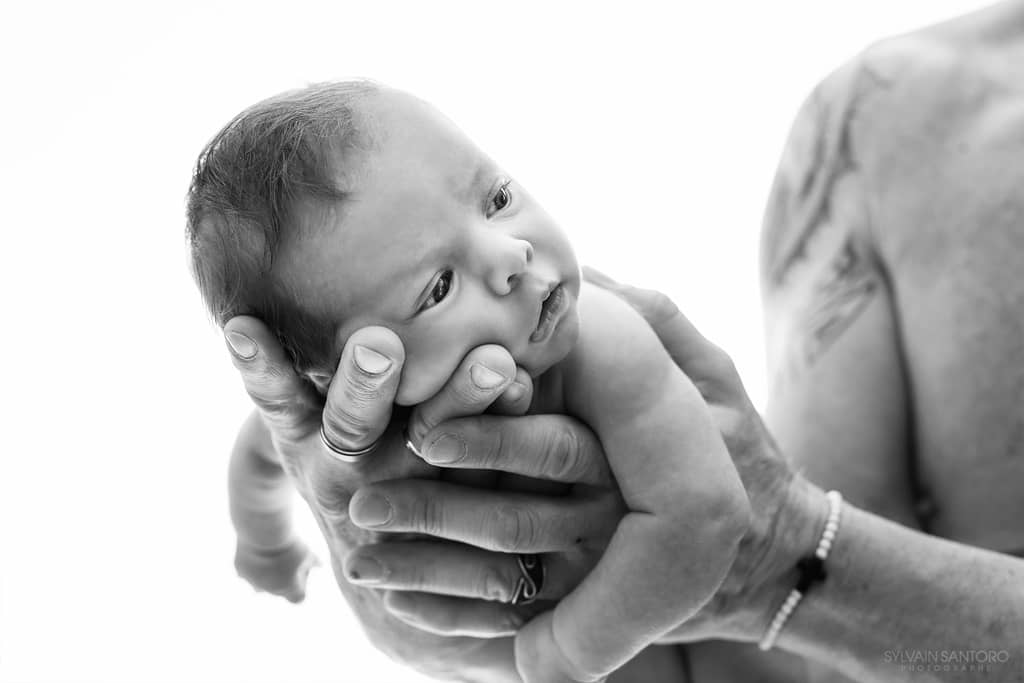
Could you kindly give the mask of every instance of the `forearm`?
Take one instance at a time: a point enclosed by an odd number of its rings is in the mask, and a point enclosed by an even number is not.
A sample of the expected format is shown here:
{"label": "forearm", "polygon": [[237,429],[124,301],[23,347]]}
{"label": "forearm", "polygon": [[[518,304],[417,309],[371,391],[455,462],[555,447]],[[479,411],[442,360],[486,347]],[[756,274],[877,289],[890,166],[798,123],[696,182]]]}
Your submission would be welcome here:
{"label": "forearm", "polygon": [[230,515],[240,543],[261,550],[276,550],[287,546],[294,540],[291,522],[291,511],[292,487],[283,468],[268,455],[263,438],[264,433],[261,425],[252,424],[260,418],[254,414],[244,428],[231,454],[228,479]]}
{"label": "forearm", "polygon": [[683,648],[676,646],[650,646],[616,672],[609,676],[608,683],[690,683]]}
{"label": "forearm", "polygon": [[[1024,560],[929,536],[844,504],[841,524],[826,565],[829,578],[811,590],[787,622],[775,646],[828,665],[857,680],[977,680],[982,671],[1002,681],[1024,681]],[[802,512],[804,529],[819,534],[825,506],[820,490],[812,488]],[[792,549],[793,560],[810,553],[816,538],[809,547]],[[779,582],[780,594],[792,587]],[[983,655],[986,661],[966,661]],[[793,520],[793,527],[801,527],[801,521]]]}

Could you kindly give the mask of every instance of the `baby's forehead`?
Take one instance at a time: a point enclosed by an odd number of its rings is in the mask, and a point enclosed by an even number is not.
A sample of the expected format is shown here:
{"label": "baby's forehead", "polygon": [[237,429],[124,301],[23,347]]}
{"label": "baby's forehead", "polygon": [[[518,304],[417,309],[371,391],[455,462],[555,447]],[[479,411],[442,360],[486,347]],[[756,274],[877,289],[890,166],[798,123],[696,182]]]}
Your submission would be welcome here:
{"label": "baby's forehead", "polygon": [[466,174],[474,174],[479,163],[490,160],[457,126],[434,106],[408,93],[398,90],[384,88],[366,99],[362,113],[370,161],[390,161],[394,166],[410,171],[448,170],[452,172],[453,190],[466,185]]}

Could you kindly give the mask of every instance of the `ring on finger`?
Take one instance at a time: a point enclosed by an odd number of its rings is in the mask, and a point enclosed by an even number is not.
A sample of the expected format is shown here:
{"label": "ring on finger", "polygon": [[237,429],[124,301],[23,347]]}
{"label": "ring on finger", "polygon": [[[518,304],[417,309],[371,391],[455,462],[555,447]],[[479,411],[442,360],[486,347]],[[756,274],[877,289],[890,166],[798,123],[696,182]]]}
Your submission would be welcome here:
{"label": "ring on finger", "polygon": [[413,454],[418,457],[422,459],[422,455],[418,448],[414,444],[413,442],[407,426],[403,434],[405,441],[406,448]]}
{"label": "ring on finger", "polygon": [[514,605],[527,605],[535,601],[543,586],[546,573],[544,564],[540,555],[534,554],[518,554],[517,559],[520,575],[516,582],[510,602]]}
{"label": "ring on finger", "polygon": [[340,447],[331,442],[327,436],[323,424],[321,424],[320,431],[320,437],[323,444],[332,454],[336,458],[344,462],[353,463],[360,461],[363,457],[376,449],[380,442],[379,438],[366,447],[358,450],[351,450]]}

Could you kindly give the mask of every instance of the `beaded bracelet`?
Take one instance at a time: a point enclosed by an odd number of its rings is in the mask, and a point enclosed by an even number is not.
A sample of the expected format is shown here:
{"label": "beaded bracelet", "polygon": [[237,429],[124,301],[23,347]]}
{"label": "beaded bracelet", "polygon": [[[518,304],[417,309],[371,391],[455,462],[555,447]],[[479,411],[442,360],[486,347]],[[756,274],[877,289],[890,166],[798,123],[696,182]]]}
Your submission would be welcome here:
{"label": "beaded bracelet", "polygon": [[836,489],[826,493],[830,509],[822,536],[813,555],[800,560],[797,565],[800,575],[796,587],[791,590],[785,601],[778,610],[758,646],[760,650],[765,651],[772,649],[781,630],[806,593],[815,583],[824,581],[827,576],[824,565],[839,527],[843,496]]}

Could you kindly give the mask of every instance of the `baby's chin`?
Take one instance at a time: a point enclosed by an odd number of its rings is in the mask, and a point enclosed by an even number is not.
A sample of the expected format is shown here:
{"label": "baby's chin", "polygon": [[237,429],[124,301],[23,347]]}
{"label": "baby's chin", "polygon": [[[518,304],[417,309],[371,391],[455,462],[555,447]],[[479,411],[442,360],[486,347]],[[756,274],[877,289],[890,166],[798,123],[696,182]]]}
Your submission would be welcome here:
{"label": "baby's chin", "polygon": [[530,345],[520,354],[514,355],[517,365],[527,371],[532,378],[536,379],[567,358],[575,347],[579,337],[579,317],[578,308],[574,305],[559,324],[559,328],[552,337],[541,344]]}
{"label": "baby's chin", "polygon": [[[526,371],[532,378],[536,379],[568,357],[577,343],[579,336],[579,313],[575,301],[572,309],[566,313],[555,334],[544,342],[536,344],[528,343],[518,349],[509,349],[516,366]],[[428,372],[406,365],[396,396],[395,403],[401,406],[412,406],[422,403],[442,390],[459,366],[450,369],[432,366]],[[492,369],[508,376],[514,376],[515,369],[505,356],[504,360],[508,367],[493,367]]]}

